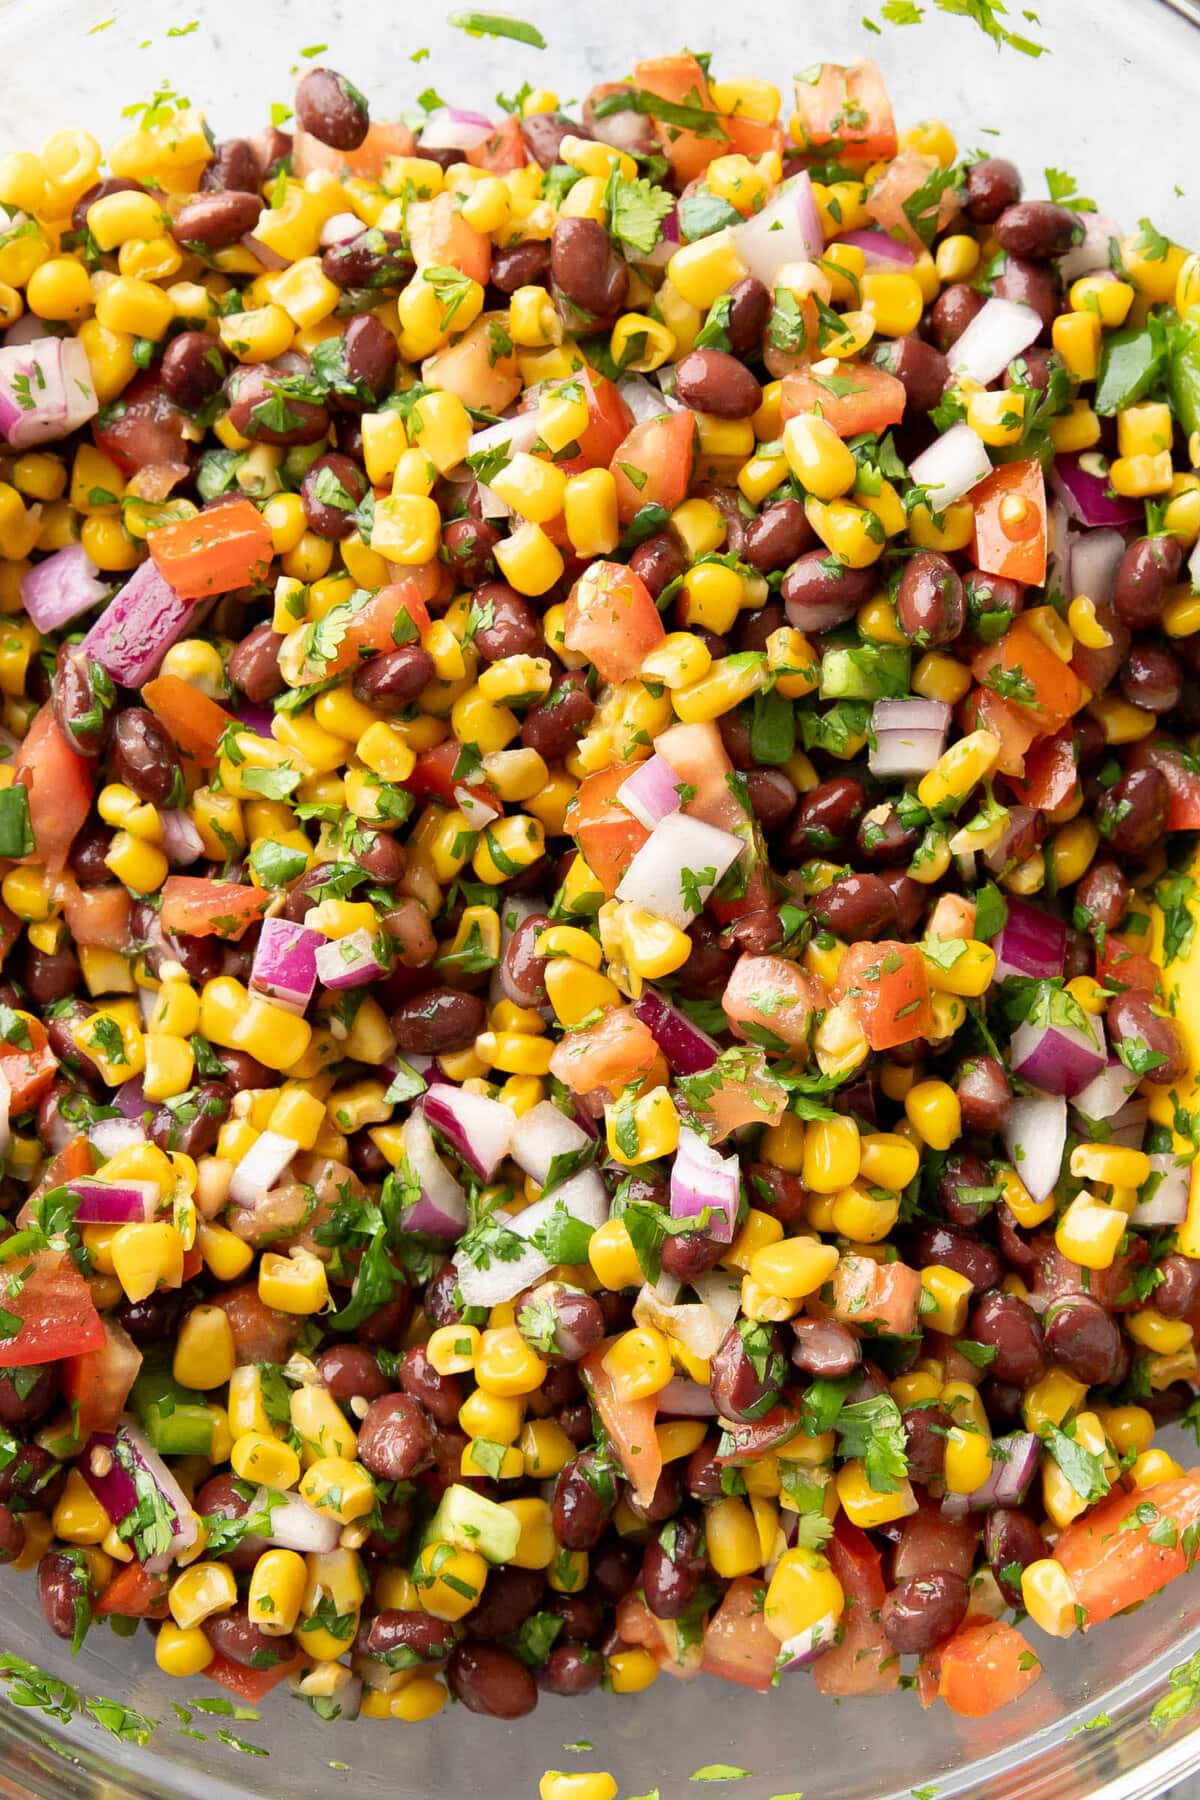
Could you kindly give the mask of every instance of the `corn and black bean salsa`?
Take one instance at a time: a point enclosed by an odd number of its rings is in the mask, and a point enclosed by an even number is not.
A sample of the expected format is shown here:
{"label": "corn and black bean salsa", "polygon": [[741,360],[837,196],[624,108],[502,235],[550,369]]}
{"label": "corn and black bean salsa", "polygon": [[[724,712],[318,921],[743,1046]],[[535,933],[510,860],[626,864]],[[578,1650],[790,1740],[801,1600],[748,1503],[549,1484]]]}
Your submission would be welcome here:
{"label": "corn and black bean salsa", "polygon": [[65,1640],[146,1622],[163,1672],[214,1678],[251,1703],[285,1680],[322,1715],[423,1721],[447,1701],[510,1720],[548,1693],[629,1692],[703,1672],[763,1691],[805,1667],[829,1695],[919,1691],[979,1717],[1040,1679],[1039,1638],[1088,1630],[1190,1570],[1200,1542],[1200,1485],[1154,1437],[1197,1416],[1200,1226],[1195,832],[1200,826],[1200,262],[1145,221],[1131,234],[1073,195],[1027,199],[1011,162],[959,153],[942,122],[898,130],[874,63],[807,69],[789,112],[770,82],[718,79],[690,54],[647,61],[564,117],[552,92],[526,92],[502,122],[437,105],[420,128],[375,122],[349,79],[316,67],[298,85],[294,129],[217,142],[187,103],[159,105],[107,152],[78,129],[1,160],[0,468],[0,1063],[4,1156],[0,1253],[0,1549],[37,1578],[48,1628]]}

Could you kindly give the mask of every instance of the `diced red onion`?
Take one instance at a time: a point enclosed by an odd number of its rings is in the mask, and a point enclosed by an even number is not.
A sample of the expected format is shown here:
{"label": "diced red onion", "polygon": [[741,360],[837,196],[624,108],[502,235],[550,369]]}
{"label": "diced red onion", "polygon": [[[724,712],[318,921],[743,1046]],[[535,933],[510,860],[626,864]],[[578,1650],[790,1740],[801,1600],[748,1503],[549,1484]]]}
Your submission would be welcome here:
{"label": "diced red onion", "polygon": [[993,944],[996,956],[995,980],[999,981],[1013,975],[1044,979],[1058,977],[1063,973],[1067,939],[1066,924],[1050,913],[1017,896],[1007,897],[1007,918]]}
{"label": "diced red onion", "polygon": [[718,1044],[681,1011],[669,1004],[653,989],[647,988],[634,1004],[635,1014],[650,1031],[674,1074],[685,1075],[700,1073],[712,1067],[720,1053]]}
{"label": "diced red onion", "polygon": [[1069,599],[1077,593],[1072,574],[1072,553],[1075,537],[1068,512],[1061,499],[1055,497],[1050,504],[1047,521],[1047,570],[1044,586],[1048,597],[1059,593]]}
{"label": "diced red onion", "polygon": [[839,1621],[830,1613],[781,1644],[776,1659],[776,1670],[781,1673],[810,1666],[835,1645]]}
{"label": "diced red onion", "polygon": [[783,182],[761,210],[732,228],[731,234],[739,256],[749,272],[771,288],[781,267],[789,263],[817,261],[824,253],[824,236],[809,174],[802,171]]}
{"label": "diced red onion", "polygon": [[1064,502],[1071,517],[1089,527],[1120,527],[1142,520],[1143,508],[1140,502],[1123,498],[1112,493],[1107,476],[1094,473],[1082,464],[1081,454],[1056,455],[1051,469],[1051,484]]}
{"label": "diced red onion", "polygon": [[100,1119],[88,1129],[88,1140],[103,1159],[107,1161],[129,1147],[147,1141],[147,1133],[142,1125],[120,1118]]}
{"label": "diced red onion", "polygon": [[366,228],[358,216],[346,210],[332,215],[321,228],[319,244],[323,250],[352,240],[364,232]]}
{"label": "diced red onion", "polygon": [[663,756],[657,753],[636,766],[617,791],[615,799],[650,831],[667,815],[680,810],[681,798],[679,791],[680,777]]}
{"label": "diced red onion", "polygon": [[316,976],[325,989],[336,991],[360,987],[381,977],[387,972],[377,953],[375,937],[366,929],[360,928],[338,939],[326,940],[315,954]]}
{"label": "diced red onion", "polygon": [[20,580],[21,601],[27,614],[41,632],[50,633],[63,627],[104,600],[112,588],[102,577],[81,544],[72,544],[44,558],[27,570]]}
{"label": "diced red onion", "polygon": [[994,1506],[1017,1507],[1022,1505],[1040,1464],[1041,1440],[1033,1432],[1017,1431],[995,1439],[992,1446],[993,1462],[991,1474],[982,1485],[968,1495],[946,1495],[942,1509],[948,1517],[964,1517],[968,1512],[987,1510]]}
{"label": "diced red onion", "polygon": [[1192,1172],[1190,1166],[1181,1163],[1171,1151],[1150,1153],[1151,1179],[1160,1178],[1146,1199],[1139,1200],[1130,1217],[1130,1223],[1137,1227],[1158,1227],[1182,1224],[1187,1215]]}
{"label": "diced red onion", "polygon": [[[1082,1089],[1073,1096],[1072,1106],[1088,1120],[1107,1121],[1120,1112],[1137,1085],[1138,1077],[1130,1071],[1115,1057],[1110,1057],[1105,1067]],[[1062,974],[1062,962],[1054,973]]]}
{"label": "diced red onion", "polygon": [[592,1140],[584,1130],[550,1101],[541,1101],[512,1123],[509,1153],[522,1169],[538,1183],[543,1184],[549,1175],[551,1164],[555,1157],[570,1155],[587,1148]]}
{"label": "diced red onion", "polygon": [[1042,318],[1031,306],[994,296],[988,299],[947,353],[952,376],[969,378],[986,386],[996,379],[1016,357],[1036,341],[1042,330]]}
{"label": "diced red onion", "polygon": [[419,142],[423,148],[430,149],[467,151],[476,148],[492,134],[495,128],[489,120],[479,114],[451,108],[446,108],[430,113],[420,131]]}
{"label": "diced red onion", "polygon": [[717,1242],[732,1243],[739,1204],[740,1170],[737,1156],[723,1157],[690,1127],[682,1126],[670,1178],[670,1213],[675,1220],[698,1218],[707,1209],[712,1215],[702,1229]]}
{"label": "diced red onion", "polygon": [[732,834],[681,813],[673,813],[662,820],[634,856],[617,889],[617,898],[640,906],[684,930],[695,918],[695,909],[685,896],[680,877],[685,869],[692,872],[696,894],[702,906],[743,850],[742,841]]}
{"label": "diced red onion", "polygon": [[251,1207],[276,1186],[301,1148],[297,1141],[268,1129],[261,1133],[235,1167],[230,1183],[229,1196],[234,1203],[243,1207]]}
{"label": "diced red onion", "polygon": [[141,1560],[148,1573],[164,1572],[178,1554],[194,1545],[198,1534],[197,1521],[186,1495],[136,1422],[127,1415],[120,1420],[116,1432],[96,1432],[89,1438],[77,1467],[113,1523],[117,1527],[139,1507],[134,1477],[117,1459],[118,1446],[153,1483],[173,1528],[169,1549]]}
{"label": "diced red onion", "polygon": [[160,812],[163,848],[173,868],[188,867],[204,855],[204,844],[197,827],[188,813],[180,809],[168,808]]}
{"label": "diced red onion", "polygon": [[152,559],[148,559],[136,569],[83,639],[82,652],[101,664],[119,685],[138,689],[155,674],[167,650],[183,636],[195,614],[194,603],[183,601],[162,577]]}
{"label": "diced red onion", "polygon": [[1001,875],[1021,855],[1014,848],[1027,833],[1036,816],[1035,809],[1018,803],[1007,808],[1008,816],[998,839],[983,851],[983,859],[988,869],[994,874]]}
{"label": "diced red onion", "polygon": [[911,245],[893,238],[881,230],[865,228],[842,233],[835,241],[861,249],[866,259],[867,270],[909,267],[915,262],[915,253]]}
{"label": "diced red onion", "polygon": [[700,1418],[716,1417],[717,1407],[708,1386],[684,1377],[675,1377],[655,1396],[658,1412],[668,1416]]}
{"label": "diced red onion", "polygon": [[467,1199],[464,1189],[441,1161],[422,1110],[418,1108],[411,1113],[403,1128],[404,1152],[421,1188],[420,1198],[407,1213],[404,1222],[405,1229],[446,1238],[456,1238],[461,1235],[467,1221]]}
{"label": "diced red onion", "polygon": [[1090,1017],[1085,1026],[1077,1026],[1065,1020],[1044,1024],[1035,1024],[1027,1020],[1017,1027],[1010,1042],[1011,1063],[1015,1074],[1046,1093],[1071,1096],[1081,1091],[1106,1066],[1107,1058],[1102,1021],[1097,1017]]}
{"label": "diced red onion", "polygon": [[91,1178],[76,1178],[69,1183],[71,1192],[79,1201],[75,1216],[78,1223],[122,1224],[130,1222],[145,1222],[151,1215],[159,1200],[158,1186],[155,1182],[139,1181],[105,1182]]}
{"label": "diced red onion", "polygon": [[303,1013],[311,1000],[317,984],[316,955],[327,942],[322,934],[304,926],[278,917],[264,919],[254,953],[249,983],[249,989],[268,997],[289,1012]]}
{"label": "diced red onion", "polygon": [[337,1520],[311,1506],[297,1494],[260,1488],[247,1508],[247,1515],[252,1516],[270,1508],[270,1533],[261,1540],[267,1544],[296,1551],[301,1554],[325,1554],[337,1548],[340,1538],[341,1528]]}
{"label": "diced red onion", "polygon": [[947,703],[920,699],[890,699],[874,702],[871,718],[869,764],[872,775],[903,777],[922,775],[932,768],[944,750],[950,723],[950,707]]}
{"label": "diced red onion", "polygon": [[458,783],[453,790],[455,799],[471,830],[482,830],[501,815],[501,810],[486,797],[483,790],[472,788],[464,783]]}
{"label": "diced red onion", "polygon": [[1067,594],[1068,600],[1080,595],[1090,598],[1094,604],[1109,603],[1114,599],[1117,573],[1126,548],[1124,536],[1116,529],[1096,528],[1073,536],[1071,551],[1071,586]]}
{"label": "diced red onion", "polygon": [[1052,1192],[1060,1174],[1067,1133],[1067,1107],[1065,1098],[1056,1093],[1043,1092],[1014,1098],[1003,1133],[1010,1160],[1021,1181],[1034,1200],[1043,1201]]}
{"label": "diced red onion", "polygon": [[275,715],[272,708],[252,701],[243,695],[238,695],[235,710],[240,724],[255,735],[264,738],[271,738],[273,734],[273,727]]}
{"label": "diced red onion", "polygon": [[508,1153],[517,1122],[511,1109],[498,1101],[438,1081],[429,1087],[421,1102],[426,1122],[441,1133],[456,1152],[484,1180],[489,1182]]}
{"label": "diced red onion", "polygon": [[960,498],[992,472],[992,465],[983,441],[969,425],[959,422],[943,434],[911,463],[909,473],[914,483],[928,490],[927,503],[931,511],[941,511]]}
{"label": "diced red onion", "polygon": [[0,430],[14,449],[23,449],[62,438],[99,410],[83,345],[76,340],[42,335],[25,344],[9,345],[0,350]]}
{"label": "diced red onion", "polygon": [[1077,224],[1082,226],[1082,239],[1056,260],[1065,287],[1082,275],[1110,271],[1110,242],[1123,236],[1122,228],[1110,216],[1094,213],[1077,216]]}

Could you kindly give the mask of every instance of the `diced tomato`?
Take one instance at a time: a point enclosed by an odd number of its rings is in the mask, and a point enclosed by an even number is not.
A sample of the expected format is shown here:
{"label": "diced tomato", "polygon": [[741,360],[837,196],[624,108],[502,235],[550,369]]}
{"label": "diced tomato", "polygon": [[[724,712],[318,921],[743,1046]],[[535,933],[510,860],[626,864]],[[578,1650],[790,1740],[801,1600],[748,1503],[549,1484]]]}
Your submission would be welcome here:
{"label": "diced tomato", "polygon": [[973,1568],[979,1545],[979,1525],[969,1517],[962,1519],[948,1518],[939,1504],[926,1498],[918,1500],[918,1510],[900,1522],[899,1536],[892,1553],[892,1580],[898,1582],[939,1570],[946,1570],[966,1578]]}
{"label": "diced tomato", "polygon": [[733,1065],[723,1064],[720,1083],[702,1102],[692,1102],[692,1108],[711,1143],[719,1143],[744,1124],[755,1124],[770,1127],[778,1124],[787,1108],[787,1092],[770,1074],[761,1051],[747,1049],[738,1056],[735,1074]]}
{"label": "diced tomato", "polygon": [[613,1007],[594,1023],[572,1032],[554,1049],[551,1070],[576,1094],[589,1094],[602,1090],[614,1095],[643,1077],[657,1059],[658,1047],[648,1029],[637,1017],[630,1006]]}
{"label": "diced tomato", "polygon": [[1105,932],[1102,949],[1097,941],[1096,968],[1097,980],[1103,985],[1111,985],[1118,990],[1131,989],[1153,994],[1157,987],[1162,971],[1152,959],[1135,948],[1130,942],[1116,934]]}
{"label": "diced tomato", "polygon": [[839,1513],[833,1533],[827,1544],[827,1553],[831,1567],[847,1596],[869,1609],[878,1609],[883,1603],[886,1592],[882,1571],[882,1555],[864,1531],[850,1522],[844,1513]]}
{"label": "diced tomato", "polygon": [[72,1139],[47,1165],[31,1198],[37,1198],[55,1188],[92,1173],[94,1168],[94,1158],[89,1140],[85,1136]]}
{"label": "diced tomato", "polygon": [[1078,1603],[1086,1613],[1085,1630],[1150,1597],[1192,1566],[1196,1554],[1187,1547],[1200,1525],[1200,1469],[1181,1477],[1128,1492],[1116,1491],[1060,1533],[1053,1553],[1071,1579]]}
{"label": "diced tomato", "polygon": [[964,730],[986,729],[999,739],[1001,746],[996,765],[998,772],[1019,780],[1024,770],[1026,753],[1034,741],[1036,733],[1027,716],[1011,706],[989,688],[976,688],[967,696],[962,707]]}
{"label": "diced tomato", "polygon": [[85,1438],[94,1431],[114,1430],[142,1365],[142,1354],[122,1326],[111,1317],[102,1320],[106,1340],[99,1348],[65,1359],[62,1375],[62,1391],[67,1402],[77,1408],[77,1430]]}
{"label": "diced tomato", "polygon": [[1063,805],[1075,794],[1078,778],[1074,731],[1068,723],[1053,735],[1034,744],[1024,757],[1024,776],[1011,779],[1014,792],[1021,803],[1048,812]]}
{"label": "diced tomato", "polygon": [[663,1466],[662,1455],[655,1429],[656,1405],[654,1396],[628,1402],[618,1398],[610,1376],[603,1367],[603,1360],[615,1339],[601,1341],[582,1361],[580,1366],[594,1406],[637,1498],[645,1506],[653,1499]]}
{"label": "diced tomato", "polygon": [[344,602],[345,612],[338,612],[337,625],[341,634],[329,655],[322,653],[314,660],[309,655],[301,671],[302,683],[321,681],[356,667],[363,658],[377,652],[392,650],[401,639],[394,634],[401,613],[407,613],[419,638],[428,630],[431,622],[428,609],[415,581],[408,577],[379,589],[365,599]]}
{"label": "diced tomato", "polygon": [[566,829],[575,838],[584,860],[609,897],[613,896],[632,858],[650,837],[647,829],[615,799],[616,793],[630,772],[627,767],[619,765],[586,777],[574,795],[566,816]]}
{"label": "diced tomato", "polygon": [[94,423],[92,429],[95,443],[127,477],[146,465],[186,462],[185,428],[191,421],[170,399],[165,389],[155,374],[148,372],[135,378],[106,413],[107,424]]}
{"label": "diced tomato", "polygon": [[1082,704],[1083,690],[1073,671],[1049,648],[1023,616],[1018,616],[1002,639],[978,652],[972,663],[972,673],[987,691],[997,696],[1022,717],[1038,737],[1057,732]]}
{"label": "diced tomato", "polygon": [[[467,407],[502,415],[522,390],[522,378],[514,350],[503,348],[510,340],[507,333],[508,311],[483,313],[462,336],[448,347],[435,353],[424,366],[425,383],[454,393]],[[490,239],[481,242],[490,250]],[[465,261],[467,252],[457,252]]]}
{"label": "diced tomato", "polygon": [[691,411],[679,411],[636,423],[614,452],[610,465],[617,486],[619,515],[622,522],[628,524],[645,505],[660,505],[670,513],[687,496],[696,444],[696,416]]}
{"label": "diced tomato", "polygon": [[756,826],[751,848],[745,855],[753,858],[742,894],[722,898],[716,892],[708,903],[708,909],[719,924],[726,925],[755,913],[763,913],[776,903],[778,888]]}
{"label": "diced tomato", "polygon": [[843,1634],[840,1643],[817,1658],[813,1666],[814,1683],[820,1693],[830,1696],[870,1697],[895,1692],[899,1686],[900,1661],[885,1635],[877,1615],[864,1603],[849,1605],[842,1619]]}
{"label": "diced tomato", "polygon": [[638,1592],[630,1592],[621,1599],[616,1610],[616,1627],[623,1643],[640,1646],[648,1651],[663,1672],[678,1679],[690,1680],[701,1672],[701,1646],[690,1633],[685,1637],[676,1621],[662,1619],[651,1613]]}
{"label": "diced tomato", "polygon": [[30,819],[36,848],[35,855],[18,860],[42,862],[48,870],[59,871],[65,866],[71,845],[90,811],[93,788],[92,766],[75,752],[57,724],[49,702],[38,711],[17,750],[13,764],[13,781],[27,787]]}
{"label": "diced tomato", "polygon": [[250,1668],[234,1662],[218,1652],[203,1671],[206,1677],[220,1684],[244,1702],[255,1706],[276,1687],[304,1666],[304,1658],[299,1652],[282,1659],[270,1668]]}
{"label": "diced tomato", "polygon": [[[950,1639],[923,1658],[922,1665],[936,1681],[936,1694],[946,1701],[951,1710],[962,1717],[983,1718],[1024,1694],[1041,1677],[1042,1664],[1026,1639],[1014,1627],[1003,1621],[969,1617]],[[923,1683],[922,1696],[924,1702],[931,1686]]]}
{"label": "diced tomato", "polygon": [[180,1285],[185,1285],[199,1275],[205,1263],[198,1244],[194,1244],[184,1251]]}
{"label": "diced tomato", "polygon": [[723,154],[736,153],[755,159],[764,154],[773,153],[783,155],[787,147],[784,132],[780,126],[738,115],[720,115],[720,123],[728,139]]}
{"label": "diced tomato", "polygon": [[212,1303],[221,1307],[229,1319],[239,1363],[284,1363],[290,1355],[299,1329],[298,1319],[268,1306],[262,1301],[253,1281],[231,1288],[222,1288],[214,1294]]}
{"label": "diced tomato", "polygon": [[718,1610],[709,1620],[704,1631],[702,1665],[704,1672],[758,1692],[768,1692],[771,1688],[779,1645],[765,1623],[761,1602],[761,1584],[743,1575],[731,1583]]}
{"label": "diced tomato", "polygon": [[970,491],[969,497],[974,507],[974,533],[973,554],[976,565],[985,572],[1038,586],[1045,582],[1048,543],[1045,486],[1040,459],[1032,458],[1002,465]]}
{"label": "diced tomato", "polygon": [[412,156],[415,140],[412,131],[401,122],[385,123],[370,124],[363,143],[350,152],[338,151],[298,128],[293,135],[292,168],[298,180],[317,169],[326,169],[378,181],[388,158]]}
{"label": "diced tomato", "polygon": [[184,601],[205,598],[255,584],[264,578],[273,554],[272,536],[264,517],[249,499],[240,499],[209,508],[194,517],[163,526],[149,532],[147,541],[152,559],[165,580]]}
{"label": "diced tomato", "polygon": [[571,589],[565,605],[564,641],[567,649],[592,661],[604,681],[620,682],[636,676],[646,656],[666,638],[665,629],[650,592],[636,572],[624,564],[599,559],[590,563]]}
{"label": "diced tomato", "polygon": [[869,162],[896,156],[897,134],[891,105],[880,68],[871,58],[845,66],[828,63],[813,66],[796,77],[795,90],[799,140],[807,150],[831,146],[843,156]]}
{"label": "diced tomato", "polygon": [[786,1444],[800,1432],[802,1416],[795,1407],[785,1402],[771,1408],[759,1420],[740,1422],[731,1422],[726,1426],[722,1441],[723,1447],[716,1459],[721,1467],[738,1467],[760,1460],[765,1454]]}
{"label": "diced tomato", "polygon": [[500,175],[524,167],[529,160],[518,118],[511,115],[492,134],[466,153],[466,161],[473,166]]}
{"label": "diced tomato", "polygon": [[126,950],[130,945],[131,897],[123,886],[107,884],[81,889],[72,877],[59,877],[58,886],[63,903],[64,917],[77,945]]}
{"label": "diced tomato", "polygon": [[834,992],[836,998],[851,996],[863,1031],[872,1050],[884,1050],[928,1035],[931,1027],[928,981],[924,960],[918,947],[898,941],[882,940],[872,943],[851,944],[842,957]]}
{"label": "diced tomato", "polygon": [[746,812],[727,780],[734,770],[715,722],[676,723],[655,738],[654,748],[677,774],[681,783],[696,790],[682,809],[689,816],[730,832],[746,826]]}
{"label": "diced tomato", "polygon": [[167,674],[156,677],[142,688],[143,701],[165,727],[178,747],[205,768],[214,767],[217,761],[219,740],[226,729],[237,724],[233,715],[180,677]]}
{"label": "diced tomato", "polygon": [[[925,243],[906,209],[939,168],[938,159],[909,148],[900,152],[871,186],[866,203],[867,209],[881,230],[902,242],[907,242],[918,254],[924,250]],[[937,233],[945,230],[960,209],[961,204],[956,187],[950,186],[940,194],[936,210],[921,214],[922,223],[936,223]]]}
{"label": "diced tomato", "polygon": [[418,795],[433,795],[448,806],[455,806],[453,771],[462,753],[462,746],[452,737],[431,749],[418,752],[413,771],[403,784],[408,790]]}
{"label": "diced tomato", "polygon": [[19,1011],[12,1016],[20,1022],[19,1041],[15,1041],[18,1028],[12,1027],[13,1039],[0,1042],[0,1071],[10,1088],[9,1111],[14,1117],[30,1109],[49,1088],[58,1070],[58,1060],[49,1044],[46,1030],[40,1020],[30,1013]]}
{"label": "diced tomato", "polygon": [[[100,1348],[106,1342],[103,1324],[86,1283],[68,1252],[51,1249],[37,1252],[29,1259],[19,1254],[0,1267],[0,1324],[8,1334],[0,1343],[0,1367],[9,1368],[54,1361]],[[20,1323],[12,1327],[12,1317]]]}
{"label": "diced tomato", "polygon": [[112,1579],[95,1603],[93,1610],[97,1616],[113,1615],[132,1618],[165,1619],[169,1616],[167,1595],[171,1578],[165,1573],[149,1574],[136,1558],[127,1564],[118,1564]]}
{"label": "diced tomato", "polygon": [[799,965],[779,956],[742,954],[734,968],[722,996],[722,1007],[734,1035],[743,1041],[754,1042],[774,1051],[806,1047],[814,1015],[827,1009],[828,997],[822,984]]}
{"label": "diced tomato", "polygon": [[250,924],[263,917],[271,897],[268,892],[231,882],[173,875],[164,883],[160,920],[164,931],[195,936],[214,935],[230,941],[239,940]]}
{"label": "diced tomato", "polygon": [[558,469],[569,475],[590,467],[608,468],[617,448],[628,434],[634,423],[633,416],[614,383],[608,378],[589,370],[585,379],[581,376],[573,378],[581,380],[589,414],[589,423],[577,440],[579,453],[575,458],[557,460]]}
{"label": "diced tomato", "polygon": [[784,422],[797,415],[817,412],[844,439],[863,432],[881,433],[903,420],[907,391],[897,378],[872,364],[845,362],[839,364],[835,374],[816,375],[809,368],[791,373],[782,378],[781,417]]}
{"label": "diced tomato", "polygon": [[852,1252],[842,1256],[832,1278],[833,1290],[832,1314],[843,1322],[854,1327],[877,1326],[887,1335],[910,1336],[917,1328],[919,1303],[922,1289],[920,1273],[902,1262],[879,1263]]}
{"label": "diced tomato", "polygon": [[705,72],[695,57],[686,53],[639,62],[634,69],[635,81],[642,89],[671,102],[714,112],[713,136],[703,136],[692,130],[656,121],[656,131],[661,145],[681,185],[698,178],[714,159],[730,150],[729,140],[716,120]]}
{"label": "diced tomato", "polygon": [[1165,827],[1167,831],[1192,830],[1200,828],[1200,774],[1188,766],[1188,754],[1182,746],[1165,738],[1150,738],[1130,747],[1129,766],[1133,768],[1154,767],[1160,770],[1167,782],[1170,792]]}

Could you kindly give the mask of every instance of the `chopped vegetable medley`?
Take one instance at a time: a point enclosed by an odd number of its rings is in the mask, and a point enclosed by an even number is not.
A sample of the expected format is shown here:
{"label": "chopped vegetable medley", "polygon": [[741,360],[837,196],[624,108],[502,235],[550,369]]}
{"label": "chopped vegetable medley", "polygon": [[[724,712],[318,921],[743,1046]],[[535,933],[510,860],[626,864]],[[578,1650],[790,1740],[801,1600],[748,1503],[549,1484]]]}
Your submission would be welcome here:
{"label": "chopped vegetable medley", "polygon": [[[768,80],[723,78],[689,53],[647,60],[564,116],[553,93],[524,90],[499,122],[423,96],[424,125],[382,122],[313,48],[295,96],[295,128],[214,142],[200,113],[167,92],[107,154],[82,130],[0,160],[0,740],[0,1559],[37,1573],[47,1626],[77,1649],[100,1623],[150,1631],[163,1672],[219,1682],[250,1708],[284,1682],[321,1716],[424,1721],[447,1701],[512,1720],[539,1699],[705,1674],[762,1692],[806,1668],[826,1695],[917,1692],[976,1719],[1039,1681],[1041,1638],[1089,1630],[1191,1570],[1200,1547],[1200,1480],[1155,1439],[1197,1402],[1200,1313],[1199,868],[1200,262],[1145,220],[1126,233],[1053,168],[1040,200],[1002,158],[963,158],[940,121],[899,132],[875,62],[805,69],[789,106]],[[613,1800],[612,1776],[547,1772],[543,1800]],[[541,40],[518,20],[467,12],[465,32]]]}

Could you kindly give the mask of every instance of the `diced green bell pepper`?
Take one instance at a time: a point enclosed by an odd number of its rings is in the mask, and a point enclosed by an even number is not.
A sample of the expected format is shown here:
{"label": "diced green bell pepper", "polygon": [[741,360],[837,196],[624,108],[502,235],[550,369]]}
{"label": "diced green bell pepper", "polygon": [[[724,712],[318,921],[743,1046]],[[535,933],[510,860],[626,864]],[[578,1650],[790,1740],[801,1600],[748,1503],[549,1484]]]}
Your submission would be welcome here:
{"label": "diced green bell pepper", "polygon": [[823,653],[820,670],[820,695],[822,699],[873,700],[902,697],[909,692],[911,654],[907,646],[865,643],[843,648],[833,648]]}

